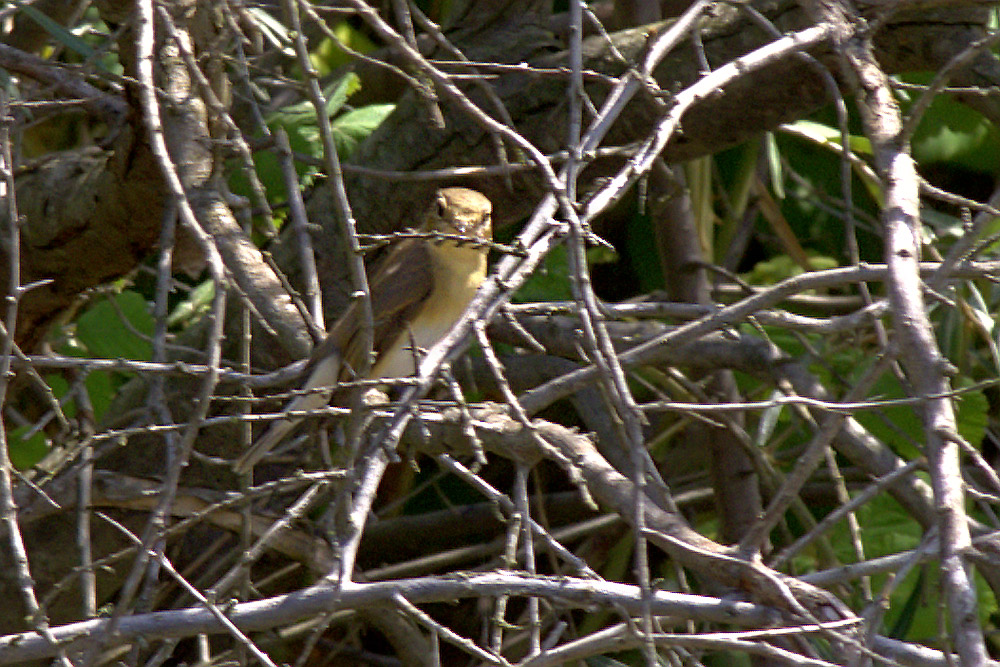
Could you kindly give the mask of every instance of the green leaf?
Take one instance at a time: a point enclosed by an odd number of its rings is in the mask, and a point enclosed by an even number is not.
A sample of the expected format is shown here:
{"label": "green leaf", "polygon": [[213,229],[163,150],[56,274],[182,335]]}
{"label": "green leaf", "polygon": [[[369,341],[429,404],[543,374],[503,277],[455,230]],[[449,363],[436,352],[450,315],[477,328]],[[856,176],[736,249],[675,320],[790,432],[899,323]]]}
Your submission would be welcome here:
{"label": "green leaf", "polygon": [[[323,147],[314,105],[307,99],[270,114],[266,121],[272,132],[282,128],[287,134],[291,151],[319,159],[323,157]],[[345,112],[330,123],[338,156],[345,159],[393,111],[394,105],[381,104],[367,106]],[[273,152],[262,151],[254,154],[254,163],[258,176],[266,191],[269,201],[275,203],[284,201],[286,197],[283,177],[279,161]],[[342,111],[349,97],[360,89],[361,83],[357,75],[350,73],[331,84],[324,92],[326,103],[326,112],[330,118]],[[297,161],[295,167],[301,186],[305,186],[320,169]],[[237,170],[231,175],[230,186],[235,193],[249,194],[249,184],[241,171]]]}
{"label": "green leaf", "polygon": [[[759,448],[767,445],[773,435],[783,410],[783,405],[777,404],[764,410],[762,413],[759,421],[755,438],[755,443]],[[783,393],[776,389],[771,392],[770,400],[780,398]]]}
{"label": "green leaf", "polygon": [[90,401],[94,411],[95,417],[98,421],[104,416],[111,404],[123,380],[118,382],[112,382],[112,373],[96,372],[88,375],[85,383]]}
{"label": "green leaf", "polygon": [[922,163],[949,162],[964,166],[975,171],[985,171],[995,174],[1000,170],[1000,160],[997,155],[1000,150],[1000,136],[995,128],[984,118],[961,105],[938,98],[932,105],[927,115],[915,134],[912,144],[915,157]]}
{"label": "green leaf", "polygon": [[[791,277],[804,273],[804,269],[788,255],[779,255],[757,263],[750,272],[746,273],[743,277],[748,282],[755,285],[772,285]],[[834,258],[815,254],[811,252],[807,252],[810,264],[814,270],[825,270],[836,268],[838,264]]]}
{"label": "green leaf", "polygon": [[247,16],[254,20],[256,26],[260,31],[262,36],[273,46],[277,47],[286,56],[295,57],[295,51],[291,48],[292,32],[283,24],[274,18],[264,9],[257,7],[246,7],[245,11]]}
{"label": "green leaf", "polygon": [[344,113],[333,121],[332,130],[338,153],[342,157],[349,157],[361,142],[366,138],[395,110],[395,104],[372,104]]}
{"label": "green leaf", "polygon": [[765,133],[765,154],[767,162],[771,185],[777,199],[784,199],[785,195],[783,172],[781,164],[780,153],[773,131]]}
{"label": "green leaf", "polygon": [[[925,167],[928,163],[949,162],[953,166],[958,165],[977,173],[986,172],[995,176],[1000,170],[1000,132],[986,117],[948,95],[938,95],[921,118],[911,144],[914,158]],[[929,83],[934,74],[927,72],[906,74],[905,80],[912,83]]]}
{"label": "green leaf", "polygon": [[373,51],[376,47],[364,32],[353,26],[348,21],[343,21],[332,27],[332,32],[336,39],[324,38],[310,56],[310,60],[322,77],[331,72],[352,62],[356,57],[345,51],[342,45],[357,53],[367,53]]}
{"label": "green leaf", "polygon": [[[316,112],[314,104],[308,98],[274,112],[267,117],[266,122],[272,130],[282,127],[289,133],[290,139],[296,134],[308,128],[315,132],[317,127]],[[327,86],[323,93],[326,103],[326,110],[328,117],[333,117],[344,105],[349,97],[359,90],[361,85],[359,77],[353,73],[349,73]],[[310,153],[316,156],[321,155],[321,146],[316,146]]]}
{"label": "green leaf", "polygon": [[[50,441],[44,430],[34,433],[29,438],[23,439],[34,427],[27,425],[10,430],[7,435],[11,462],[18,470],[26,470],[37,464],[49,453]],[[98,421],[104,416],[114,396],[116,389],[111,381],[111,374],[106,372],[92,372],[87,375],[85,383],[88,398]],[[45,382],[49,385],[55,398],[61,402],[66,416],[71,419],[76,415],[75,402],[62,400],[71,387],[64,376],[57,374],[49,374],[44,377]]]}
{"label": "green leaf", "polygon": [[187,299],[181,303],[168,315],[167,324],[169,328],[181,328],[198,319],[208,311],[214,295],[214,285],[212,280],[206,280],[189,292]]}
{"label": "green leaf", "polygon": [[[810,120],[800,120],[795,122],[781,126],[782,130],[821,145],[840,147],[842,136],[839,129],[825,124]],[[870,141],[866,137],[848,134],[849,149],[855,153],[869,155],[873,153]]]}
{"label": "green leaf", "polygon": [[343,107],[349,97],[358,91],[361,87],[360,77],[356,74],[352,72],[339,79],[327,87],[324,91],[324,96],[327,101],[327,105],[326,109],[328,116],[332,117],[336,113]]}
{"label": "green leaf", "polygon": [[[987,431],[989,415],[989,405],[985,394],[980,390],[958,393],[956,400],[956,417],[957,429],[960,436],[974,447],[978,447]],[[956,388],[969,384],[968,380],[957,378],[954,384]]]}
{"label": "green leaf", "polygon": [[523,303],[570,300],[572,296],[569,279],[569,267],[568,254],[566,248],[560,245],[553,249],[546,257],[543,263],[531,276],[516,294],[512,300],[516,303]]}
{"label": "green leaf", "polygon": [[[906,461],[921,457],[922,452],[919,448],[924,442],[924,432],[916,404],[904,403],[880,406],[877,410],[863,410],[856,413],[855,417],[871,434],[887,445]],[[876,383],[866,400],[892,400],[906,397],[896,378],[890,374],[884,374]],[[853,365],[856,369],[866,368],[866,364],[863,358],[858,358]]]}
{"label": "green leaf", "polygon": [[26,470],[37,464],[49,453],[49,442],[44,432],[38,432],[26,441],[21,438],[31,429],[29,425],[12,430],[8,435],[9,449],[9,457],[12,464],[17,470]]}
{"label": "green leaf", "polygon": [[[76,325],[76,335],[87,355],[100,358],[120,358],[136,360],[149,360],[151,356],[151,342],[141,335],[151,335],[153,328],[153,321],[144,299],[137,292],[125,291],[91,305],[78,319]],[[128,321],[123,323],[122,316]]]}

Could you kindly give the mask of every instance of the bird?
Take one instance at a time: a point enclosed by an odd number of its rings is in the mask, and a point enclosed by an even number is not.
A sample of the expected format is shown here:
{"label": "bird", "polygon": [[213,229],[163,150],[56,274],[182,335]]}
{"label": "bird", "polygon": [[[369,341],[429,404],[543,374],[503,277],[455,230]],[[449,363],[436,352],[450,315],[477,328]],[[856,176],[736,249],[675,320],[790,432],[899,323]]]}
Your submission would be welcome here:
{"label": "bird", "polygon": [[[401,378],[414,374],[419,360],[418,350],[431,347],[446,335],[458,320],[486,278],[488,243],[492,238],[492,203],[479,191],[458,187],[438,189],[415,231],[462,236],[464,240],[421,238],[408,238],[392,245],[384,258],[377,263],[368,281],[372,313],[374,362],[366,376],[371,379]],[[307,366],[310,374],[303,388],[303,394],[290,401],[283,412],[302,412],[321,408],[329,402],[339,382],[357,377],[356,371],[362,368],[366,352],[363,333],[364,317],[361,301],[354,301],[335,322],[320,345],[316,347]],[[232,466],[236,473],[245,474],[296,427],[301,418],[285,417],[273,423]]]}

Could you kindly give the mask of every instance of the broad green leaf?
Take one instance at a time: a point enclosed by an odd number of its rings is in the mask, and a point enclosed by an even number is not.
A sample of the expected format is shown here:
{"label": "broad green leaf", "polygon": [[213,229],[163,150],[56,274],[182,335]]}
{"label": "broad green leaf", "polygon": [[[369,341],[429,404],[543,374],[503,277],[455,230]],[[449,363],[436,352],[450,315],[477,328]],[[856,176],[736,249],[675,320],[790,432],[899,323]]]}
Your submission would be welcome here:
{"label": "broad green leaf", "polygon": [[375,45],[363,31],[353,26],[348,21],[343,21],[333,26],[332,31],[336,39],[324,38],[310,56],[310,60],[322,77],[341,67],[353,61],[355,57],[344,50],[341,45],[345,46],[354,52],[367,53],[375,50]]}
{"label": "broad green leaf", "polygon": [[[76,325],[76,337],[88,356],[113,359],[118,358],[137,360],[149,360],[151,356],[151,342],[138,334],[149,335],[153,329],[153,321],[144,299],[136,292],[126,291],[93,304],[78,318]],[[117,309],[111,303],[112,298],[117,305]],[[122,321],[122,315],[127,319],[127,323]]]}
{"label": "broad green leaf", "polygon": [[35,433],[27,440],[22,439],[30,430],[29,425],[12,430],[8,433],[9,451],[9,457],[12,464],[17,470],[26,470],[38,463],[49,453],[48,439],[44,432]]}
{"label": "broad green leaf", "polygon": [[[974,447],[978,448],[986,432],[989,416],[989,404],[985,395],[980,389],[959,393],[955,400],[955,404],[957,428],[960,436]],[[970,383],[967,379],[957,378],[953,385],[957,388]]]}
{"label": "broad green leaf", "polygon": [[[270,128],[282,127],[288,132],[290,136],[301,128],[308,127],[314,131],[317,126],[315,105],[309,100],[305,99],[268,115],[266,122]],[[323,94],[326,101],[326,110],[328,117],[333,117],[344,105],[349,97],[359,90],[361,85],[359,77],[353,73],[349,73],[324,88]],[[321,147],[311,152],[318,156]]]}
{"label": "broad green leaf", "polygon": [[[1000,131],[985,117],[948,95],[938,95],[921,118],[911,143],[914,158],[923,165],[948,162],[952,166],[959,166],[975,172],[996,175],[1000,170]],[[933,73],[911,73],[904,78],[911,83],[929,83]],[[909,105],[904,105],[904,112]]]}
{"label": "broad green leaf", "polygon": [[332,124],[333,133],[339,155],[346,158],[350,156],[361,142],[371,134],[392,112],[395,108],[395,104],[376,104],[362,107],[345,113],[336,118]]}
{"label": "broad green leaf", "polygon": [[332,116],[341,110],[347,99],[361,88],[361,82],[360,77],[352,72],[346,75],[330,85],[324,91],[324,95],[327,101],[327,106],[326,110],[329,116]]}
{"label": "broad green leaf", "polygon": [[571,300],[572,296],[569,279],[569,262],[566,247],[559,245],[548,254],[543,263],[531,276],[516,294],[512,300],[516,303],[523,303]]}
{"label": "broad green leaf", "polygon": [[[924,445],[924,433],[917,405],[908,403],[880,405],[877,409],[857,411],[855,418],[873,435],[887,445],[898,455],[907,461],[921,456],[923,452],[918,448]],[[906,398],[895,377],[886,373],[876,383],[866,400],[883,401]],[[858,360],[859,368],[863,367],[863,361]]]}
{"label": "broad green leaf", "polygon": [[[13,429],[7,433],[11,463],[19,470],[25,470],[41,461],[49,452],[50,441],[44,430],[33,433],[26,440],[24,439],[32,430],[32,426],[24,426]],[[88,398],[98,421],[103,417],[110,405],[117,387],[111,382],[111,373],[97,371],[89,373],[84,382]],[[55,398],[61,402],[64,413],[71,419],[77,414],[75,401],[62,401],[70,387],[65,376],[57,374],[48,374],[43,378],[50,387]]]}
{"label": "broad green leaf", "polygon": [[[359,90],[361,83],[357,75],[350,73],[331,84],[324,92],[327,115],[332,118],[331,127],[338,155],[345,159],[394,109],[393,105],[371,105],[348,111],[336,118],[332,117],[343,109],[348,98]],[[314,106],[307,99],[270,114],[266,121],[272,132],[283,128],[288,137],[290,147],[293,152],[319,159],[323,157],[323,148]],[[259,179],[264,186],[270,202],[283,202],[286,197],[283,177],[278,159],[271,151],[261,151],[254,154],[254,163]],[[306,187],[320,170],[316,167],[296,161],[295,166],[301,187]],[[246,178],[240,170],[234,170],[230,180],[230,187],[236,192],[242,194],[250,193]]]}
{"label": "broad green leaf", "polygon": [[94,411],[95,416],[98,421],[102,418],[110,406],[121,383],[112,381],[112,374],[103,372],[95,372],[88,375],[85,383],[90,401]]}
{"label": "broad green leaf", "polygon": [[[934,110],[934,115],[920,124],[913,141],[913,149],[920,162],[951,162],[979,171],[987,171],[994,174],[1000,171],[1000,158],[996,155],[1000,148],[1000,137],[994,127],[982,117],[955,103],[948,103],[940,97],[939,101],[935,101],[928,112],[929,117]],[[936,118],[940,113],[942,118]]]}

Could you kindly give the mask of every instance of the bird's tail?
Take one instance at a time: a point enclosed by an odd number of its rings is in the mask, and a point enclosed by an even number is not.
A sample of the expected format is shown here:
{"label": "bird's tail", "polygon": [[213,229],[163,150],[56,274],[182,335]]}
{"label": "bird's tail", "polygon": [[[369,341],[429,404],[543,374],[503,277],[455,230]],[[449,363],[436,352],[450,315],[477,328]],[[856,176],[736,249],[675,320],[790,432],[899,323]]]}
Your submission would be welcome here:
{"label": "bird's tail", "polygon": [[[239,474],[245,474],[285,438],[297,425],[298,419],[282,419],[272,423],[261,437],[256,440],[253,444],[233,465],[234,471]],[[289,410],[298,409],[294,404],[289,406]]]}
{"label": "bird's tail", "polygon": [[[319,363],[311,375],[304,389],[307,393],[294,399],[284,408],[284,413],[312,411],[321,408],[329,402],[339,374],[340,364],[339,355],[331,355]],[[233,465],[233,470],[239,474],[245,474],[284,439],[301,421],[302,416],[292,416],[275,421]]]}

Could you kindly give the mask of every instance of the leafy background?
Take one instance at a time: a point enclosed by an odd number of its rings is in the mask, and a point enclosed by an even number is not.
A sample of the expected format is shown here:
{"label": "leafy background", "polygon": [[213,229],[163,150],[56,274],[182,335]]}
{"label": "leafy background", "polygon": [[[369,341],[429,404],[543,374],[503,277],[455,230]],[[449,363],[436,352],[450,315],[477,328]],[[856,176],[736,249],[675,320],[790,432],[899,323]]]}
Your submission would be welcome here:
{"label": "leafy background", "polygon": [[[737,226],[751,207],[766,199],[774,205],[755,214],[753,236],[732,270],[750,285],[767,286],[800,272],[847,265],[840,169],[842,148],[832,109],[826,109],[753,142],[685,165],[701,237],[714,261],[722,264],[729,257]],[[957,401],[959,433],[979,448],[998,417],[995,381],[998,375],[996,314],[1000,295],[996,282],[984,281],[963,287],[960,308],[935,308],[933,314],[940,345],[958,371],[953,384],[963,390]],[[941,95],[922,118],[913,143],[913,154],[929,182],[971,198],[986,199],[1000,170],[1000,139],[996,128],[963,106]],[[64,354],[107,359],[150,359],[152,281],[139,274],[91,297],[52,334],[52,345]],[[641,296],[663,287],[648,215],[634,199],[621,227],[608,231],[618,252],[592,250],[589,256],[598,293],[621,300]],[[821,336],[746,323],[744,333],[766,337],[792,356],[813,359],[812,370],[830,387],[850,388],[877,349],[876,341]],[[937,633],[937,586],[934,566],[916,568],[893,591],[882,631],[896,637],[933,643]],[[350,105],[364,83],[354,74],[331,80],[325,90],[338,151],[344,160],[393,111],[393,104]],[[922,536],[910,517],[884,493],[857,512],[866,557],[872,558],[916,547]],[[307,190],[315,181],[322,152],[312,105],[302,102],[274,111],[265,119],[271,131],[284,130],[296,155],[300,187]],[[756,433],[761,452],[778,468],[788,468],[810,437],[784,407],[747,415],[747,432]],[[921,425],[910,405],[892,404],[860,412],[857,419],[907,460],[922,456]],[[882,250],[876,225],[879,187],[864,170],[853,169],[851,191],[861,260],[879,262]],[[24,152],[37,155],[82,143],[96,130],[86,118],[58,116],[25,132]],[[571,299],[566,252],[558,249],[516,297],[520,303]],[[117,66],[90,43],[88,27],[100,27],[92,9],[77,30],[46,24],[68,63],[94,59],[112,71]],[[174,299],[169,325],[176,334],[197,322],[211,298],[211,283],[197,278],[182,280],[184,289]],[[263,149],[254,154],[254,165],[276,216],[270,223],[280,229],[287,197],[275,154]],[[926,238],[944,253],[964,224],[959,210],[927,200]],[[29,468],[46,454],[45,434],[25,426],[12,431],[11,455],[18,467]],[[99,420],[128,376],[122,373],[96,371],[86,381]],[[624,535],[607,553],[600,572],[612,581],[627,578],[633,541]],[[326,74],[344,63],[347,56],[328,38],[312,54],[313,64]],[[826,546],[845,563],[856,559],[844,524],[827,537]],[[670,452],[684,416],[662,419],[654,453]],[[360,52],[373,47],[366,34],[345,21],[336,28],[337,38]],[[880,379],[870,398],[889,401],[907,396],[897,377],[887,374]],[[796,557],[792,567],[800,573],[825,565],[821,547],[815,546]],[[739,385],[748,400],[767,400],[772,389],[741,375]],[[870,164],[871,147],[852,125],[849,149]],[[798,536],[805,529],[789,521],[771,536],[776,547]],[[234,162],[229,181],[234,192],[249,197],[248,180]],[[288,49],[289,37],[283,25],[270,20],[268,38]],[[996,630],[995,601],[985,595],[981,611],[986,627]],[[46,376],[56,397],[64,399],[70,385],[62,375]],[[697,529],[712,536],[715,519],[708,514],[695,518]],[[464,499],[461,490],[440,485],[456,503]],[[714,664],[737,664],[735,655],[713,657]],[[671,394],[677,387],[648,375],[662,390]],[[598,616],[584,620],[584,627],[598,628],[605,619]],[[817,520],[834,507],[811,505]],[[906,106],[915,96],[904,89],[898,93]],[[871,583],[877,592],[887,581],[882,575]],[[909,83],[926,83],[930,77],[912,76]],[[607,657],[588,664],[621,664]],[[516,229],[507,229],[500,240],[512,238]],[[987,520],[975,505],[970,514]],[[22,12],[37,14],[29,5],[22,5]]]}

